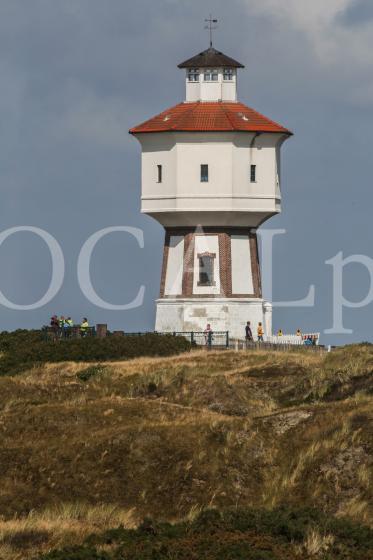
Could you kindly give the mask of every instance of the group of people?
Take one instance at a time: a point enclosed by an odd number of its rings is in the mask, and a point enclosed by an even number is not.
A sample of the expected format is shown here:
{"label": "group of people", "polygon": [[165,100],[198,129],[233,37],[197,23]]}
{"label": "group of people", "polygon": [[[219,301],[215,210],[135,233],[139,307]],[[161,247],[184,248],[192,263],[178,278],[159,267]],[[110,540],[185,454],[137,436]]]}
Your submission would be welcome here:
{"label": "group of people", "polygon": [[52,315],[50,322],[50,326],[54,333],[64,337],[68,337],[71,335],[73,327],[77,329],[81,336],[87,336],[90,326],[87,318],[85,316],[82,320],[80,324],[75,325],[71,317]]}
{"label": "group of people", "polygon": [[[247,323],[245,327],[245,338],[247,342],[253,342],[254,340],[250,321],[247,321]],[[264,331],[263,326],[261,322],[259,322],[257,328],[257,341],[259,342],[263,342],[264,340]],[[295,334],[297,336],[302,337],[302,333],[300,329],[298,328]],[[283,332],[280,328],[277,333],[278,338],[279,337],[283,336]]]}
{"label": "group of people", "polygon": [[[245,338],[246,342],[252,342],[254,341],[254,337],[252,332],[251,325],[250,321],[247,321],[247,323],[245,327]],[[257,328],[257,341],[259,342],[263,342],[264,340],[264,331],[263,326],[261,322],[259,322]]]}
{"label": "group of people", "polygon": [[[212,337],[213,333],[210,322],[208,323],[204,331],[205,341],[206,345],[211,344]],[[250,321],[247,321],[245,328],[245,338],[247,342],[253,342],[254,340]],[[264,332],[263,325],[259,321],[257,329],[257,342],[264,342]]]}
{"label": "group of people", "polygon": [[[294,334],[297,336],[298,336],[302,337],[302,333],[300,329],[297,329],[296,333]],[[277,335],[278,337],[283,336],[283,332],[282,329],[279,329],[277,333]]]}

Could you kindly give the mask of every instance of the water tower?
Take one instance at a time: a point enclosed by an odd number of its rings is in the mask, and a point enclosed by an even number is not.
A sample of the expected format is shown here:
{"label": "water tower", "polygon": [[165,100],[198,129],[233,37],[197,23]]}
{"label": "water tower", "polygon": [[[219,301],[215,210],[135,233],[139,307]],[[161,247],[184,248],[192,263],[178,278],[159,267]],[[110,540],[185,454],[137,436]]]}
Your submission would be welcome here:
{"label": "water tower", "polygon": [[242,338],[247,320],[251,321],[253,329],[261,321],[266,334],[272,334],[272,306],[262,298],[257,238],[257,228],[272,216],[281,211],[280,172],[280,148],[292,132],[237,100],[237,73],[244,65],[211,47],[178,65],[186,74],[186,100],[129,130],[139,140],[142,150],[142,182],[141,211],[153,217],[165,228],[165,238],[160,293],[157,303],[155,330],[160,331],[202,331],[209,322],[214,330],[229,331],[231,336]]}

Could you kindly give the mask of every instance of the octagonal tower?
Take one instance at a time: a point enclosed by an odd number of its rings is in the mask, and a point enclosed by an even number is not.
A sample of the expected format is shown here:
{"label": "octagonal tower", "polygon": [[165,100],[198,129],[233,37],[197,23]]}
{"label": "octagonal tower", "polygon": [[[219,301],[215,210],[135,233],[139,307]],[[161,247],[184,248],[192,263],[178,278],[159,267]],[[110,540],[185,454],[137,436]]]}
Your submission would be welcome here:
{"label": "octagonal tower", "polygon": [[262,298],[256,229],[266,220],[281,210],[280,175],[280,146],[292,133],[287,129],[241,103],[237,99],[237,71],[245,66],[211,47],[179,65],[186,73],[186,100],[129,130],[140,142],[142,149],[142,212],[154,218],[165,227],[165,240],[160,295],[157,301],[156,331],[202,331],[209,322],[214,330],[229,330],[232,337],[243,338],[246,321],[250,320],[254,329],[259,321],[264,325],[265,334],[270,335],[272,328],[272,306]]}

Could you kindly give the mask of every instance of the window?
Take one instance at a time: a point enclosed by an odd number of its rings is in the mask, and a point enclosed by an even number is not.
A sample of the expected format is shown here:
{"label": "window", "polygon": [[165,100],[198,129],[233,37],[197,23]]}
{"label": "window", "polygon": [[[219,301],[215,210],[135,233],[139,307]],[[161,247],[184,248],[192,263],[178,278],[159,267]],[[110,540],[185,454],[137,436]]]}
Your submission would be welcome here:
{"label": "window", "polygon": [[233,69],[231,68],[224,68],[223,73],[223,77],[224,81],[232,81],[233,79]]}
{"label": "window", "polygon": [[208,174],[208,165],[206,164],[201,164],[200,169],[200,175],[201,173],[200,180],[202,182],[208,182],[209,179]]}
{"label": "window", "polygon": [[214,260],[216,257],[216,253],[211,253],[205,252],[207,253],[198,254],[199,266],[199,278],[197,284],[199,286],[209,287],[210,286],[215,286],[216,284],[214,280]]}
{"label": "window", "polygon": [[199,69],[195,68],[190,68],[189,70],[188,68],[187,77],[189,82],[198,82],[199,80]]}
{"label": "window", "polygon": [[204,72],[204,81],[218,81],[218,70],[216,69],[210,68],[206,68]]}
{"label": "window", "polygon": [[157,181],[158,183],[162,183],[162,165],[157,165]]}
{"label": "window", "polygon": [[256,182],[256,165],[251,165],[250,168],[250,182]]}

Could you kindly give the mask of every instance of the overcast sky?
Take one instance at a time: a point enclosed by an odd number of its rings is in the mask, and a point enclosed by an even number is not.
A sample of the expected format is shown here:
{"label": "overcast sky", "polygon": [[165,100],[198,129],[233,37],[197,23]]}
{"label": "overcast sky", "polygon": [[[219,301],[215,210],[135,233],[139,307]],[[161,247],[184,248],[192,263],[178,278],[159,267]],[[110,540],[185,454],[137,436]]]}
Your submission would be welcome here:
{"label": "overcast sky", "polygon": [[[203,20],[210,12],[219,19],[219,28],[215,33],[215,47],[246,65],[239,75],[239,99],[294,131],[295,135],[283,147],[282,182],[283,212],[266,223],[263,228],[286,229],[286,234],[274,238],[274,300],[290,300],[305,297],[310,284],[315,284],[316,296],[314,308],[279,308],[274,310],[274,327],[291,333],[299,326],[305,331],[322,331],[332,326],[332,267],[324,263],[342,250],[344,256],[363,254],[372,258],[373,96],[373,6],[372,0],[195,0],[187,2],[173,0],[0,0],[0,129],[1,231],[14,226],[30,225],[45,229],[59,241],[65,255],[66,273],[62,288],[50,304],[35,311],[15,311],[0,306],[0,329],[31,328],[48,322],[52,313],[70,314],[77,321],[86,315],[93,323],[106,322],[112,328],[135,331],[153,329],[163,244],[163,230],[153,219],[140,214],[140,146],[127,129],[184,99],[184,74],[176,64],[209,46]],[[0,289],[7,298],[19,304],[29,304],[39,299],[50,285],[51,261],[47,247],[33,234],[19,233],[8,238],[0,248]],[[120,233],[109,235],[98,244],[90,267],[94,286],[102,298],[114,303],[126,303],[135,297],[140,283],[146,285],[144,305],[131,311],[106,311],[88,302],[79,289],[76,270],[78,253],[88,237],[99,229],[117,225],[134,226],[144,230],[145,247],[141,250],[134,239]],[[363,308],[344,310],[344,326],[353,330],[351,335],[323,335],[325,343],[342,343],[372,339],[373,303]],[[350,265],[345,269],[344,294],[353,301],[361,301],[369,291],[370,277],[362,265]]]}

